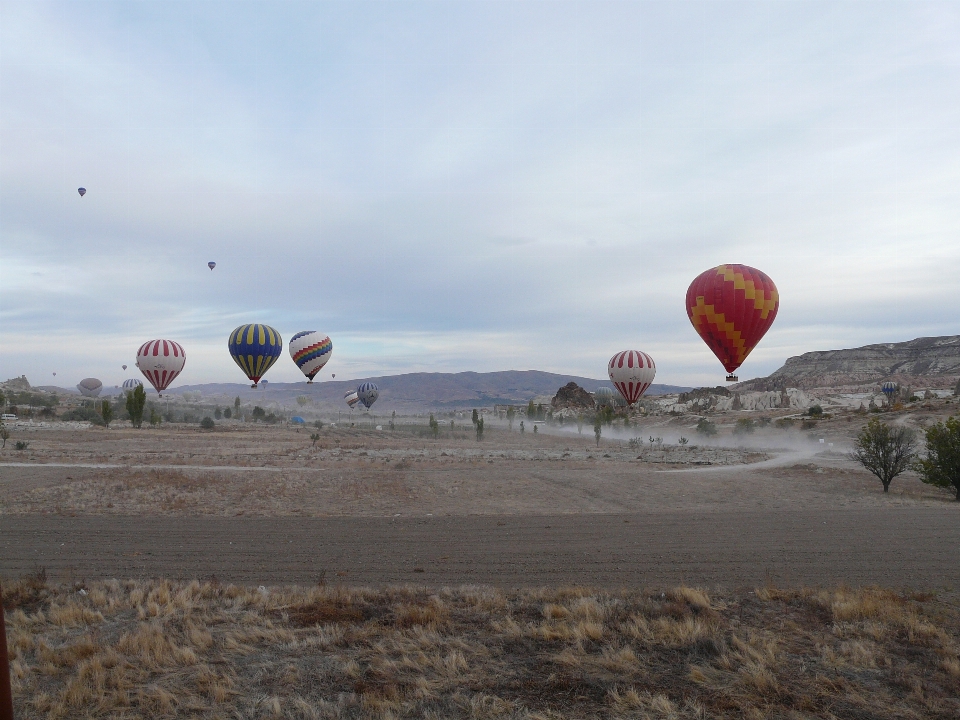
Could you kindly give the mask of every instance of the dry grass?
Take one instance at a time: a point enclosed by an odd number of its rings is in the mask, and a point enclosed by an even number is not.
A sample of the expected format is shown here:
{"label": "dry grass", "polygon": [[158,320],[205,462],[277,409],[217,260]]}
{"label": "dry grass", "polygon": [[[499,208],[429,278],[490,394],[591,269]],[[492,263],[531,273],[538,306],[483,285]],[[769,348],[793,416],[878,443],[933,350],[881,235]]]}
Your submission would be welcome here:
{"label": "dry grass", "polygon": [[666,592],[628,591],[608,593],[584,588],[536,589],[508,593],[489,588],[246,588],[209,582],[111,581],[72,587],[50,587],[41,576],[8,585],[6,598],[9,645],[18,718],[272,718],[747,718],[784,717],[956,718],[960,713],[960,606],[947,600],[877,589],[789,590],[766,588],[749,593],[711,595],[701,589],[681,588]]}

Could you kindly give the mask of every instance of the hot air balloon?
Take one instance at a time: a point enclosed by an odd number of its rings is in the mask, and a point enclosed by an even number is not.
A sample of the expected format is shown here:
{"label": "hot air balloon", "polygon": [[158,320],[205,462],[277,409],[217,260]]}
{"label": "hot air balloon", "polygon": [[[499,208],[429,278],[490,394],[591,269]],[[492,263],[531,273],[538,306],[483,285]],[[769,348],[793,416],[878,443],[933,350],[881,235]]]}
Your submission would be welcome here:
{"label": "hot air balloon", "polygon": [[55,372],[51,373],[54,375],[52,376],[56,376],[57,373]]}
{"label": "hot air balloon", "polygon": [[313,379],[329,360],[332,355],[332,342],[329,337],[316,331],[302,331],[292,337],[289,344],[289,352],[294,362],[308,379],[308,384],[313,382]]}
{"label": "hot air balloon", "polygon": [[207,263],[208,266],[211,271],[216,267],[216,262],[212,261],[211,261]]}
{"label": "hot air balloon", "polygon": [[887,381],[882,384],[881,389],[888,399],[888,403],[897,392],[899,388],[898,383],[891,381]]}
{"label": "hot air balloon", "polygon": [[727,264],[702,272],[689,286],[686,296],[687,314],[696,331],[725,367],[728,381],[738,381],[734,372],[743,362],[771,326],[778,312],[779,296],[773,281],[763,272],[745,265]]}
{"label": "hot air balloon", "polygon": [[599,404],[613,404],[614,392],[611,388],[604,386],[597,388],[594,394],[595,401]]}
{"label": "hot air balloon", "polygon": [[348,406],[352,408],[356,405],[359,400],[358,393],[356,390],[352,390],[345,393],[344,398]]}
{"label": "hot air balloon", "polygon": [[379,388],[375,383],[369,382],[365,382],[357,387],[357,394],[361,403],[368,409],[375,403],[379,396]]}
{"label": "hot air balloon", "polygon": [[82,198],[86,193],[86,189],[83,187],[81,187],[77,189],[79,194]]}
{"label": "hot air balloon", "polygon": [[633,350],[627,350],[618,353],[612,357],[608,364],[608,376],[627,404],[631,405],[637,402],[650,386],[656,374],[656,367],[652,358],[644,352]]}
{"label": "hot air balloon", "polygon": [[185,364],[185,353],[181,345],[173,341],[162,339],[156,339],[145,343],[138,349],[136,365],[158,392],[158,396],[162,396],[162,391],[166,389],[181,372]]}
{"label": "hot air balloon", "polygon": [[84,378],[76,387],[84,397],[94,398],[99,395],[103,386],[101,380],[94,378]]}
{"label": "hot air balloon", "polygon": [[127,369],[127,365],[123,364],[125,365],[122,365],[122,369],[125,370]]}
{"label": "hot air balloon", "polygon": [[142,386],[143,384],[141,380],[134,378],[128,379],[123,382],[121,388],[125,392],[130,391],[134,391],[137,386]]}
{"label": "hot air balloon", "polygon": [[331,377],[335,379],[335,373],[333,373],[332,372]]}
{"label": "hot air balloon", "polygon": [[256,388],[261,378],[276,361],[282,350],[283,342],[279,333],[272,327],[262,324],[246,324],[235,329],[231,334],[228,341],[228,346],[231,357],[252,382],[251,388]]}

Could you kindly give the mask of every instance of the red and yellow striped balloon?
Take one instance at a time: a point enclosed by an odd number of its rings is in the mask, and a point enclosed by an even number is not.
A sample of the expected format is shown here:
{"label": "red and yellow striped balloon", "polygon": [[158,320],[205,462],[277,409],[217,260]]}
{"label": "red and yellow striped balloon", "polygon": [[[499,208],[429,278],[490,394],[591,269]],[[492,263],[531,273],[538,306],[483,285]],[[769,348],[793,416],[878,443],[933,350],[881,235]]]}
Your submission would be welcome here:
{"label": "red and yellow striped balloon", "polygon": [[696,331],[718,358],[729,373],[733,373],[744,361],[771,326],[778,312],[779,296],[775,283],[764,273],[747,265],[727,264],[702,272],[689,286],[686,296],[687,314]]}

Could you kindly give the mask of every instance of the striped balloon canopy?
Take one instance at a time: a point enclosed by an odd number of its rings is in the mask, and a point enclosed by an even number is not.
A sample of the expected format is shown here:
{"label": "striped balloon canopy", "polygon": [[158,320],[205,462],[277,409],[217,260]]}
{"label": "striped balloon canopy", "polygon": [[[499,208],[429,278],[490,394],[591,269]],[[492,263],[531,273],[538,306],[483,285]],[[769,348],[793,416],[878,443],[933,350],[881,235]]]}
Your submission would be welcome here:
{"label": "striped balloon canopy", "polygon": [[137,353],[137,367],[158,392],[158,396],[162,396],[162,391],[166,389],[181,372],[185,364],[185,353],[181,345],[173,341],[164,339],[155,339],[142,344]]}
{"label": "striped balloon canopy", "polygon": [[136,389],[136,387],[143,385],[142,381],[138,379],[132,378],[134,379],[128,379],[124,381],[121,387],[123,391],[132,391]]}
{"label": "striped balloon canopy", "polygon": [[899,388],[898,383],[891,381],[887,381],[882,384],[881,388],[883,393],[889,397],[896,393]]}
{"label": "striped balloon canopy", "polygon": [[594,398],[597,403],[602,405],[605,404],[609,404],[613,403],[614,396],[614,392],[611,388],[604,386],[600,386],[594,392]]}
{"label": "striped balloon canopy", "polygon": [[703,272],[689,286],[686,296],[686,306],[689,319],[700,336],[721,362],[729,374],[727,380],[736,380],[734,373],[772,325],[779,309],[779,294],[773,281],[764,273],[754,268],[739,264],[725,264]]}
{"label": "striped balloon canopy", "polygon": [[626,402],[631,405],[637,402],[650,386],[656,374],[656,367],[652,358],[646,353],[636,350],[625,350],[614,355],[608,363],[608,376],[615,387]]}
{"label": "striped balloon canopy", "polygon": [[359,401],[358,394],[356,390],[352,390],[345,393],[344,398],[347,405],[352,409]]}
{"label": "striped balloon canopy", "polygon": [[368,409],[375,403],[379,396],[379,388],[375,383],[369,382],[365,382],[359,385],[356,392],[361,403]]}
{"label": "striped balloon canopy", "polygon": [[283,346],[283,341],[279,333],[273,328],[264,324],[246,324],[235,329],[229,337],[228,346],[231,357],[252,382],[251,388],[256,388],[261,378],[276,361],[282,352]]}
{"label": "striped balloon canopy", "polygon": [[332,342],[328,336],[316,331],[302,331],[292,337],[289,344],[289,351],[293,360],[308,379],[308,384],[313,382],[313,379],[330,359],[332,355]]}

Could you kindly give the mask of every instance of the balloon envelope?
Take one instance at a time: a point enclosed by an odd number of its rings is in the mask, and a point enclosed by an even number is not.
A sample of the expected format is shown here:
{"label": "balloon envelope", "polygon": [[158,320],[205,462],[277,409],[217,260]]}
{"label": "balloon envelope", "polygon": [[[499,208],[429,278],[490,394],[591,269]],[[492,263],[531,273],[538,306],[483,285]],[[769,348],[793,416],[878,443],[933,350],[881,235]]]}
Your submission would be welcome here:
{"label": "balloon envelope", "polygon": [[358,394],[356,390],[346,392],[344,398],[348,406],[352,408],[356,405],[359,400]]}
{"label": "balloon envelope", "polygon": [[329,360],[332,355],[332,342],[329,337],[316,331],[302,331],[292,337],[289,344],[289,351],[293,360],[310,382]]}
{"label": "balloon envelope", "polygon": [[84,397],[97,397],[100,393],[102,389],[102,383],[99,379],[93,378],[84,378],[76,387]]}
{"label": "balloon envelope", "polygon": [[882,392],[889,396],[893,394],[897,391],[898,387],[897,383],[891,381],[887,381],[882,384]]}
{"label": "balloon envelope", "polygon": [[81,187],[77,189],[79,194],[82,198],[85,195],[86,191],[87,190],[83,187]]}
{"label": "balloon envelope", "polygon": [[211,261],[207,263],[208,266],[211,271],[215,268],[217,262]]}
{"label": "balloon envelope", "polygon": [[169,386],[182,370],[185,364],[185,353],[182,347],[174,341],[162,339],[157,339],[143,343],[137,353],[137,366],[141,372],[153,386],[159,394]]}
{"label": "balloon envelope", "polygon": [[614,355],[608,363],[608,376],[615,387],[626,402],[631,405],[637,402],[650,386],[656,374],[656,367],[652,358],[644,352],[633,350],[625,350]]}
{"label": "balloon envelope", "polygon": [[733,373],[743,362],[771,326],[778,312],[779,296],[773,281],[763,272],[745,265],[727,264],[702,272],[689,286],[686,296],[686,305],[688,316],[696,331],[721,362],[729,374]]}
{"label": "balloon envelope", "polygon": [[280,334],[273,328],[264,324],[246,324],[235,329],[231,334],[228,341],[228,346],[231,357],[252,382],[252,387],[256,387],[260,379],[275,362],[281,353],[283,344]]}
{"label": "balloon envelope", "polygon": [[379,396],[379,389],[377,385],[371,382],[365,382],[357,387],[357,394],[361,403],[368,409],[375,403]]}
{"label": "balloon envelope", "polygon": [[124,381],[121,387],[123,391],[131,391],[135,390],[137,386],[142,386],[143,384],[141,380],[135,378],[131,378]]}
{"label": "balloon envelope", "polygon": [[127,365],[123,364],[125,365],[122,365],[122,369],[125,370],[127,369]]}
{"label": "balloon envelope", "polygon": [[595,389],[594,396],[596,402],[601,404],[613,402],[614,392],[610,387],[602,386]]}

